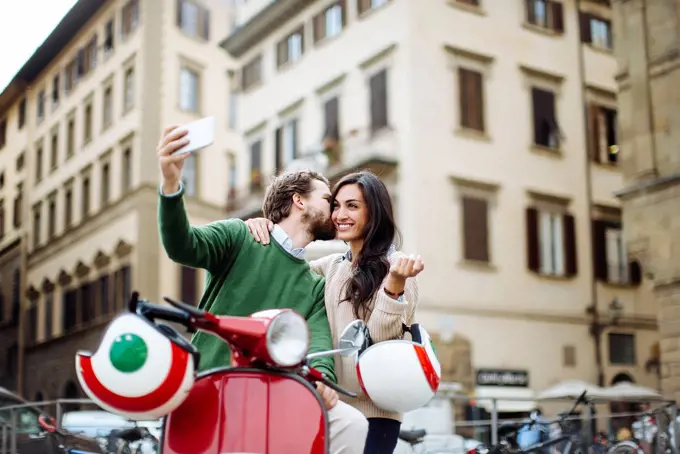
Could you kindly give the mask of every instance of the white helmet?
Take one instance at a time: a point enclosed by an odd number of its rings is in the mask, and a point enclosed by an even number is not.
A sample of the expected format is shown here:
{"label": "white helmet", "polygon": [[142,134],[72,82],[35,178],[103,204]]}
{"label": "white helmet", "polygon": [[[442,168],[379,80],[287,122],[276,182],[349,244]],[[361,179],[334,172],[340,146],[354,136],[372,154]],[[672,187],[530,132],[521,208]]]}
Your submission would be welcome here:
{"label": "white helmet", "polygon": [[384,410],[403,413],[415,410],[427,404],[435,395],[439,386],[441,375],[441,367],[436,355],[429,335],[425,329],[416,323],[407,329],[411,332],[412,341],[404,340],[385,341],[374,344],[360,354],[356,366],[358,379],[363,391],[373,402],[378,407]]}

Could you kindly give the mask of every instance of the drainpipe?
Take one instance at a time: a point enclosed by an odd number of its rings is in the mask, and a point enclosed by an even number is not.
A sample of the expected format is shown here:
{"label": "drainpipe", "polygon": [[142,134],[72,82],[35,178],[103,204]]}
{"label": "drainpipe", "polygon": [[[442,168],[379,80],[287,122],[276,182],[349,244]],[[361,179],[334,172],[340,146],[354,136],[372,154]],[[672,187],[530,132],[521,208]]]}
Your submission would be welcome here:
{"label": "drainpipe", "polygon": [[[591,305],[587,312],[591,315],[590,333],[593,338],[597,371],[597,382],[598,386],[604,386],[604,371],[601,340],[603,328],[599,319],[597,285],[593,271],[590,275]],[[588,149],[589,131],[588,112],[587,108],[588,102],[587,97],[584,50],[584,46],[580,38],[580,10],[581,0],[576,0],[576,6],[575,10],[577,27],[579,27],[578,42],[579,49],[578,56],[579,77],[581,92],[581,96],[584,112],[584,129],[586,141],[586,149]],[[592,191],[592,174],[590,153],[587,153],[585,164],[585,174],[586,196],[588,219],[587,225],[588,237],[592,241],[593,234],[592,221],[593,196]],[[591,262],[593,252],[591,250]]]}

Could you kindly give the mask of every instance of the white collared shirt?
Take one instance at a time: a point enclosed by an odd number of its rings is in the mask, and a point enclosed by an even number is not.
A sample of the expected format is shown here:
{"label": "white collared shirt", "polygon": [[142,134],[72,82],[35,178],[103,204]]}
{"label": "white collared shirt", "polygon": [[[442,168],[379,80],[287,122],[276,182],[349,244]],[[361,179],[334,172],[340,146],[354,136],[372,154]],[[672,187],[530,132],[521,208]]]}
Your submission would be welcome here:
{"label": "white collared shirt", "polygon": [[305,253],[305,248],[293,248],[293,242],[289,235],[276,223],[271,233],[271,237],[281,245],[284,249],[286,251],[294,257],[301,259],[304,259]]}

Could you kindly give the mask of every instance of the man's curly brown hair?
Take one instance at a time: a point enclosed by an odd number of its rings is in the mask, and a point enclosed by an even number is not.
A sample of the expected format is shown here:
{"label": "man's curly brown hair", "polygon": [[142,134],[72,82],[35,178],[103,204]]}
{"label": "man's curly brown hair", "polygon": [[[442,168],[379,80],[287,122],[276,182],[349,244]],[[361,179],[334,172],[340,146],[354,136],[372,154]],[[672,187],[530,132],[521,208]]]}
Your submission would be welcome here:
{"label": "man's curly brown hair", "polygon": [[312,180],[318,180],[329,186],[328,180],[324,176],[317,172],[310,170],[304,170],[302,171],[290,172],[281,174],[275,177],[267,188],[265,194],[262,210],[264,217],[275,223],[279,223],[290,215],[294,194],[299,194],[302,196],[308,196],[313,190]]}

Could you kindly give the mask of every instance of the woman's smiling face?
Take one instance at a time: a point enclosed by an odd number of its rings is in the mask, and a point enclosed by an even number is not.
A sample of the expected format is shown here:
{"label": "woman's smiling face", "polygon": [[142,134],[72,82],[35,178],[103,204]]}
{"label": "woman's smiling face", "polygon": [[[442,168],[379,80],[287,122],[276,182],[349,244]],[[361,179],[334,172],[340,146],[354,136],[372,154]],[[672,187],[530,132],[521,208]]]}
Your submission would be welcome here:
{"label": "woman's smiling face", "polygon": [[340,188],[334,200],[333,209],[331,218],[335,226],[336,232],[336,239],[348,242],[358,239],[362,239],[364,234],[365,228],[368,222],[369,212],[364,197],[363,192],[358,184],[349,184]]}

